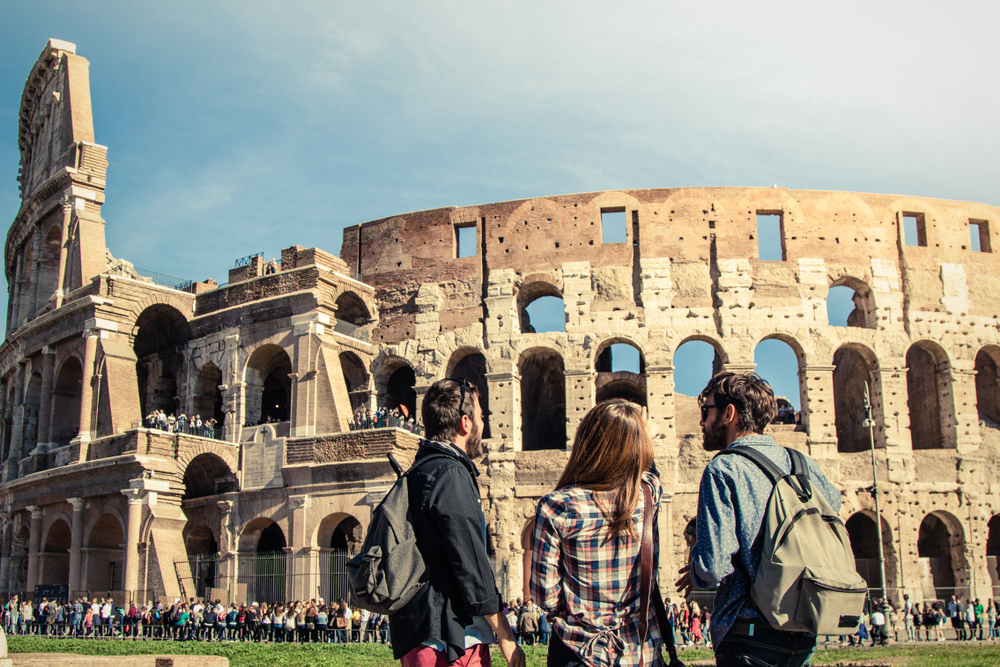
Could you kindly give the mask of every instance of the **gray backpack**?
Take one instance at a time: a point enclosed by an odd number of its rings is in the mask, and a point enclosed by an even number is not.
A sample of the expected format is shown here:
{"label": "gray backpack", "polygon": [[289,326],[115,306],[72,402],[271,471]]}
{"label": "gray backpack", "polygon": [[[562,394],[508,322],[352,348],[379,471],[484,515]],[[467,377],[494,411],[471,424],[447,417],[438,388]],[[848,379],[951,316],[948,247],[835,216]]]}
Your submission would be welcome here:
{"label": "gray backpack", "polygon": [[[753,461],[774,484],[756,543],[762,543],[762,556],[755,576],[748,575],[751,585],[751,597],[765,619],[774,629],[820,635],[837,635],[854,634],[860,622],[867,592],[867,583],[857,572],[847,529],[821,492],[815,492],[810,482],[807,460],[799,451],[786,448],[791,460],[791,472],[786,475],[766,455],[749,447],[735,447],[723,450],[723,454],[736,454]],[[734,556],[734,564],[747,575],[739,554]]]}
{"label": "gray backpack", "polygon": [[408,480],[410,474],[431,460],[451,457],[444,455],[430,455],[418,460],[405,473],[390,453],[389,458],[398,478],[374,512],[360,553],[346,563],[351,606],[369,610],[378,614],[391,615],[403,608],[427,582],[425,563],[417,545],[410,515]]}

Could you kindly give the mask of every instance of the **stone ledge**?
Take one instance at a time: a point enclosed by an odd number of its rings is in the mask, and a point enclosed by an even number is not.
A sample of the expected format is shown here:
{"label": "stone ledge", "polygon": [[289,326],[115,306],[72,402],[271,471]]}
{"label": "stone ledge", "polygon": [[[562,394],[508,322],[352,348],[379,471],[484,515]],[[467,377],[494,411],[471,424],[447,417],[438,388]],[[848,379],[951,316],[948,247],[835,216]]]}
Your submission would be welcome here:
{"label": "stone ledge", "polygon": [[14,667],[34,667],[38,665],[46,665],[46,667],[228,667],[229,663],[227,658],[217,656],[195,655],[149,655],[127,656],[85,656],[68,653],[25,653],[9,655]]}

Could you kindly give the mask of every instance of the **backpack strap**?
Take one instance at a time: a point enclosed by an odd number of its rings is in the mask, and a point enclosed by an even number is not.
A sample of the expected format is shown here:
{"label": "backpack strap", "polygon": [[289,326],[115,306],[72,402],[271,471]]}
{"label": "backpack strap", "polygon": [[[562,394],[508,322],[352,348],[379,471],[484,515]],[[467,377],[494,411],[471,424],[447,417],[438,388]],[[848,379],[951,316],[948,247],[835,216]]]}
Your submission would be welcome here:
{"label": "backpack strap", "polygon": [[730,447],[720,452],[720,455],[738,455],[751,461],[756,464],[769,479],[774,486],[778,481],[787,475],[780,469],[779,469],[770,458],[751,447],[747,446],[738,446],[736,447]]}
{"label": "backpack strap", "polygon": [[792,448],[783,448],[788,454],[791,464],[791,470],[787,474],[777,467],[769,457],[749,446],[737,446],[722,450],[720,454],[733,454],[741,456],[754,462],[775,486],[780,479],[788,478],[789,484],[803,502],[807,501],[812,497],[813,491],[809,479],[809,470],[807,461],[802,453]]}

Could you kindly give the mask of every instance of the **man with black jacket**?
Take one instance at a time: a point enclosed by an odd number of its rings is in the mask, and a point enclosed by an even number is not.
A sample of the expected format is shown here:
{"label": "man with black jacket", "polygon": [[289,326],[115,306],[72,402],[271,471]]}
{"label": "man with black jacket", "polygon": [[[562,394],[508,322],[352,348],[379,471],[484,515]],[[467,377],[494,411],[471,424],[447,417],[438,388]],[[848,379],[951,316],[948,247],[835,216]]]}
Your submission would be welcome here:
{"label": "man with black jacket", "polygon": [[477,478],[479,472],[472,460],[482,455],[481,433],[484,425],[477,387],[464,379],[445,379],[433,384],[425,395],[421,411],[427,438],[421,441],[415,461],[430,456],[435,457],[410,474],[409,485],[411,516],[419,550],[428,566],[429,583],[402,609],[392,617],[392,640],[394,655],[404,667],[440,667],[460,661],[462,665],[490,667],[488,645],[495,642],[510,667],[523,667],[525,659],[502,612],[503,606],[486,550],[486,530]]}

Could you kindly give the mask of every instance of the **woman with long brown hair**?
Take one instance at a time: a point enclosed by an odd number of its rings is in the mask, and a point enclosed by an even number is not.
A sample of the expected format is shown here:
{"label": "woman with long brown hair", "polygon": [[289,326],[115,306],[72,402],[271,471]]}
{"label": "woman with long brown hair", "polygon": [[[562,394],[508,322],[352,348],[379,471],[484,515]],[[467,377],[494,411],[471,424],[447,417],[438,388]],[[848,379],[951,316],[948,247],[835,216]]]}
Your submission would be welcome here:
{"label": "woman with long brown hair", "polygon": [[[555,490],[538,502],[533,534],[530,592],[551,618],[551,641],[548,654],[548,667],[587,665],[662,665],[660,633],[654,609],[641,610],[640,571],[641,534],[647,518],[653,522],[652,571],[655,577],[658,558],[658,539],[655,516],[662,490],[653,465],[652,441],[644,408],[619,398],[601,402],[585,416],[578,428],[570,457]],[[651,517],[645,516],[643,485],[650,487],[653,512]],[[644,644],[641,639],[644,620],[647,630]]]}

